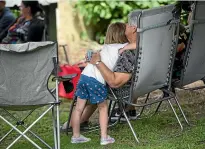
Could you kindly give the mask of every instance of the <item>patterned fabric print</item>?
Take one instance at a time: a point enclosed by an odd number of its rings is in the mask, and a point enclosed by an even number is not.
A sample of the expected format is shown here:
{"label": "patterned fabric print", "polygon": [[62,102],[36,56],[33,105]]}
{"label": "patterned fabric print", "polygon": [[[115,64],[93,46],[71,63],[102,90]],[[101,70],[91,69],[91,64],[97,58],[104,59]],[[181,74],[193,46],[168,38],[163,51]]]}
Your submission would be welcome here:
{"label": "patterned fabric print", "polygon": [[27,41],[28,29],[31,22],[30,20],[26,21],[25,19],[21,17],[22,18],[19,18],[15,24],[9,28],[7,36],[3,39],[2,43],[7,44],[12,44],[21,43],[25,41]]}
{"label": "patterned fabric print", "polygon": [[119,57],[116,63],[116,66],[114,68],[114,72],[128,73],[132,73],[134,67],[135,57],[135,50],[127,50],[123,52]]}
{"label": "patterned fabric print", "polygon": [[[126,73],[132,73],[134,68],[135,56],[135,50],[127,50],[123,52],[119,57],[116,63],[116,67],[115,65],[114,70],[115,72]],[[131,78],[126,84],[119,88],[117,88],[113,89],[113,90],[118,97],[121,97],[126,95],[130,93],[129,92],[131,85]]]}
{"label": "patterned fabric print", "polygon": [[107,97],[107,89],[106,85],[105,85],[101,83],[95,79],[94,78],[83,75],[81,75],[80,80],[79,80],[75,94],[78,97],[82,99],[89,100],[90,103],[93,104],[97,104],[103,102]]}
{"label": "patterned fabric print", "polygon": [[[118,99],[122,99],[123,97],[123,100],[128,100],[129,98],[130,92],[131,82],[130,80],[127,84],[122,86],[123,87],[117,88],[112,88],[112,90]],[[108,91],[109,97],[113,98],[112,92],[109,90]]]}
{"label": "patterned fabric print", "polygon": [[181,29],[180,30],[178,44],[180,44],[184,43],[185,47],[184,48],[179,50],[179,48],[177,51],[174,64],[173,69],[173,75],[172,77],[174,81],[176,80],[180,80],[181,75],[181,71],[183,67],[183,62],[184,56],[186,49],[187,44],[190,32],[189,34],[189,28],[185,28],[185,27],[181,25],[180,28],[183,28]]}

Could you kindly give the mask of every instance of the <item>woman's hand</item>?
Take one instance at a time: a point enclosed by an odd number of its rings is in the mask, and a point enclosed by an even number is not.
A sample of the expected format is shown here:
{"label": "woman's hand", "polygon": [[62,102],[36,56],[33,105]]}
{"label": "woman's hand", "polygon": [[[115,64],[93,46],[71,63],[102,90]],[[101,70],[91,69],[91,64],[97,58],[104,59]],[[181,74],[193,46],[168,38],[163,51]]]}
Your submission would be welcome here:
{"label": "woman's hand", "polygon": [[178,44],[177,48],[177,52],[180,52],[184,50],[185,49],[185,45],[182,41],[182,43]]}
{"label": "woman's hand", "polygon": [[93,53],[91,59],[90,58],[90,63],[94,65],[97,63],[95,62],[101,61],[101,59],[100,52],[95,52],[97,53]]}

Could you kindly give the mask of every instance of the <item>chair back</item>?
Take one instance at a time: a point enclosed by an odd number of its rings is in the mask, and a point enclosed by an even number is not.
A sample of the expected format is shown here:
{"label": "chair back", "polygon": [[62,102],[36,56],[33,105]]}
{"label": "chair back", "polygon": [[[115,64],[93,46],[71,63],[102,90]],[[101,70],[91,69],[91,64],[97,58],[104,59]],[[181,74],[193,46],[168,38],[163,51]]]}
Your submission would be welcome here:
{"label": "chair back", "polygon": [[190,23],[190,34],[184,58],[182,73],[180,81],[180,85],[181,87],[199,80],[205,77],[205,41],[204,43],[205,35],[205,2],[203,1],[198,1],[194,3],[194,4],[192,17]]}
{"label": "chair back", "polygon": [[57,43],[51,42],[28,42],[30,43],[18,44],[0,44],[0,107],[17,106],[30,106],[41,105],[51,103],[55,101],[55,99],[48,89],[48,80],[54,68],[53,58],[57,58]]}
{"label": "chair back", "polygon": [[153,91],[170,85],[173,65],[174,61],[174,56],[176,52],[176,46],[178,41],[179,23],[179,12],[175,5],[168,5],[162,7],[144,10],[141,11],[139,15],[135,17],[138,17],[138,32],[137,30],[138,37],[138,41],[136,53],[136,60],[134,68],[133,78],[132,81],[131,96],[130,100],[135,99],[140,96]]}

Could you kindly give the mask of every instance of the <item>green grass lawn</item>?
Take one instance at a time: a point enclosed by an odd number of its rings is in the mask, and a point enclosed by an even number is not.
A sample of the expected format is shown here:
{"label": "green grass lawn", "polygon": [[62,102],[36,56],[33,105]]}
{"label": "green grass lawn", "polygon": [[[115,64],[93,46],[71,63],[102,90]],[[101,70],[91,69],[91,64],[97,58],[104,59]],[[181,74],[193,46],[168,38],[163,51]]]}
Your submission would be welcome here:
{"label": "green grass lawn", "polygon": [[[116,143],[109,145],[105,147],[100,146],[99,137],[99,131],[83,134],[86,136],[92,138],[91,142],[84,144],[71,144],[70,141],[71,135],[61,134],[61,148],[64,149],[116,149],[130,149],[134,148],[141,149],[204,149],[205,147],[205,102],[204,98],[205,92],[203,91],[198,92],[180,91],[179,90],[178,94],[180,98],[180,102],[192,126],[183,125],[185,126],[184,131],[181,131],[179,126],[170,108],[165,102],[159,113],[150,117],[150,109],[155,109],[151,107],[145,111],[149,111],[145,113],[145,117],[148,116],[148,118],[144,118],[131,122],[134,128],[138,135],[140,142],[139,144],[136,143],[132,134],[127,124],[119,124],[114,127],[109,129],[109,134],[116,139]],[[50,144],[53,144],[52,121],[51,116],[51,112],[45,116],[32,130],[37,133]],[[69,110],[70,101],[64,99],[60,107],[61,112],[60,115],[60,122],[63,123],[67,118]],[[22,138],[22,139],[11,148],[13,149],[35,149],[29,142]],[[5,125],[5,123],[0,119],[0,137],[11,128]],[[4,149],[15,137],[10,136],[0,145],[0,149]],[[41,108],[36,111],[26,122],[30,122],[45,108]],[[97,112],[93,118],[95,122],[98,116]],[[47,149],[42,144],[38,144],[43,148]],[[16,137],[17,133],[12,133]]]}

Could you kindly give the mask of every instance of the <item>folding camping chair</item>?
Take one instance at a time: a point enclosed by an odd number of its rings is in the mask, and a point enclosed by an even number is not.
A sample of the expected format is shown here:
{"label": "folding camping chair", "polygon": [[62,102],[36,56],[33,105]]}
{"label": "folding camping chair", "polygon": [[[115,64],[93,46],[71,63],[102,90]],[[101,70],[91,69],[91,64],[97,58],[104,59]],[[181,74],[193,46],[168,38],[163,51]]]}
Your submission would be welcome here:
{"label": "folding camping chair", "polygon": [[[181,73],[182,74],[180,80],[176,85],[176,87],[182,87],[189,84],[202,79],[205,77],[205,62],[204,58],[205,54],[205,43],[203,40],[205,36],[205,14],[204,16],[205,10],[205,2],[203,1],[198,1],[194,3],[193,8],[192,16],[190,26],[190,35],[184,58],[183,66],[184,66]],[[205,86],[201,86],[201,87],[192,88],[191,90],[193,90],[205,88]],[[191,89],[189,88],[184,88],[187,89]]]}
{"label": "folding camping chair", "polygon": [[[203,79],[205,76],[205,63],[204,59],[205,53],[205,44],[203,40],[203,37],[205,37],[205,18],[204,14],[205,10],[205,2],[203,1],[196,1],[198,2],[194,2],[193,6],[192,15],[190,26],[190,34],[183,61],[183,67],[182,67],[180,80],[173,82],[172,85],[173,91],[175,87],[176,88],[180,88],[186,90],[196,90],[205,88],[205,86],[202,86],[191,88],[184,87],[184,86],[192,83],[199,80]],[[157,112],[161,104],[161,103],[157,106],[156,112]],[[177,98],[176,94],[174,98]],[[187,123],[189,122],[186,119]]]}
{"label": "folding camping chair", "polygon": [[[172,70],[174,61],[174,57],[176,50],[178,40],[179,28],[179,22],[180,10],[174,5],[163,6],[163,7],[145,10],[139,11],[134,11],[138,20],[138,30],[137,28],[138,36],[138,40],[136,54],[136,60],[132,77],[132,84],[130,89],[130,87],[118,89],[110,89],[112,93],[112,99],[113,95],[122,113],[126,119],[132,132],[134,136],[136,141],[139,142],[136,134],[126,114],[125,109],[125,105],[131,105],[137,107],[144,107],[167,100],[182,130],[183,128],[182,124],[172,104],[171,99],[178,102],[174,94],[171,90],[171,82]],[[140,96],[147,94],[158,89],[162,90],[170,96],[161,98],[151,101],[145,100],[145,103],[141,104],[137,104],[136,101]],[[177,105],[185,119],[186,118],[181,107],[178,103]]]}
{"label": "folding camping chair", "polygon": [[[58,62],[57,51],[57,43],[51,42],[29,42],[31,43],[19,44],[1,44],[0,47],[0,108],[3,112],[0,113],[0,118],[7,124],[13,128],[0,139],[0,143],[5,140],[8,135],[14,130],[20,134],[7,148],[11,148],[21,137],[25,138],[37,148],[39,149],[43,148],[38,145],[28,137],[27,132],[31,133],[33,137],[43,143],[46,147],[52,149],[53,147],[49,145],[41,138],[38,135],[31,131],[31,128],[40,120],[52,109],[54,144],[55,149],[60,149],[59,121],[59,110],[58,87],[57,89],[58,82],[58,78],[55,79],[56,91],[54,96],[48,88],[48,80],[52,72],[55,76],[57,73],[57,66]],[[28,127],[25,126],[25,121],[31,114],[34,111],[38,108],[42,107],[47,106],[46,110]],[[28,114],[24,118],[20,119],[15,116],[12,111],[28,111]],[[16,124],[11,123],[7,116],[15,120],[16,120]],[[18,128],[16,128],[20,126],[25,129],[22,131]]]}

